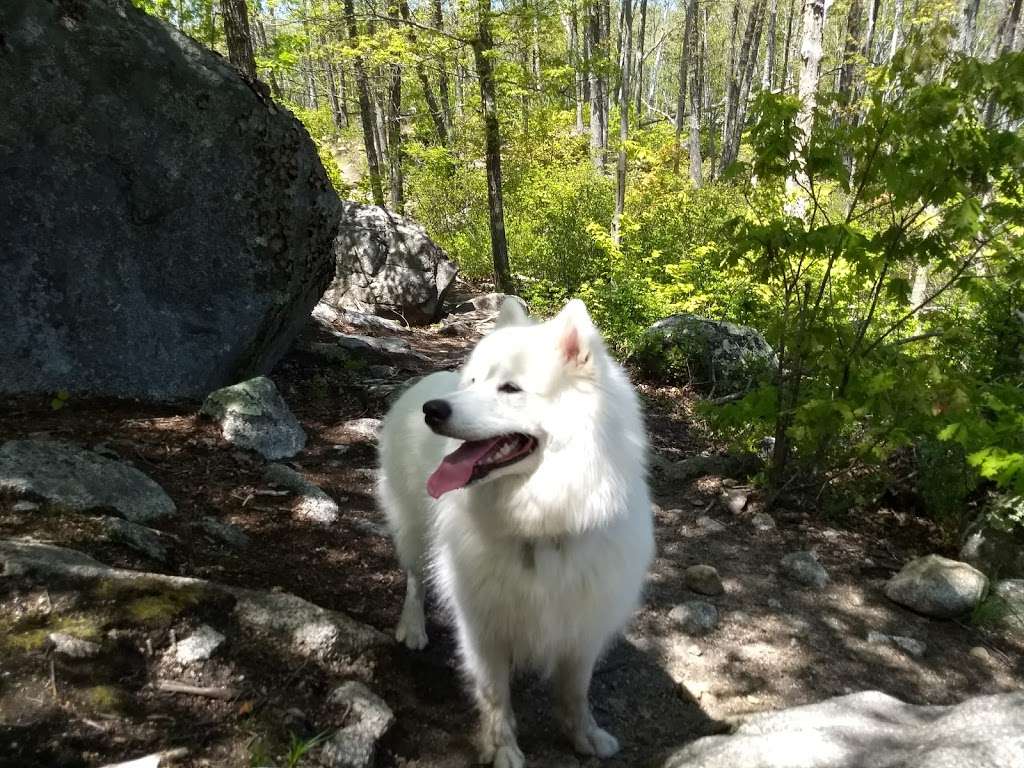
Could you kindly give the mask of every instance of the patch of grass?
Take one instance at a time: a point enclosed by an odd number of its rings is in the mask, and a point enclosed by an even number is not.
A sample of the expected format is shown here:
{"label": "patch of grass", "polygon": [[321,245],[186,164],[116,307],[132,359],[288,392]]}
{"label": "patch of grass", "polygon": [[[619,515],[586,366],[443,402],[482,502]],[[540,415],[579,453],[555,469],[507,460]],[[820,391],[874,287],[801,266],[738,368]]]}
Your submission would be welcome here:
{"label": "patch of grass", "polygon": [[981,602],[973,609],[970,619],[970,625],[980,628],[989,628],[1001,625],[1011,612],[1011,607],[1007,601],[997,595],[992,594]]}
{"label": "patch of grass", "polygon": [[119,619],[135,624],[140,624],[151,628],[166,626],[183,613],[207,601],[211,597],[207,589],[201,586],[172,586],[153,579],[134,582],[115,580],[103,580],[95,587],[94,594],[97,598],[116,604]]}
{"label": "patch of grass", "polygon": [[[302,763],[303,759],[311,750],[325,741],[331,731],[325,731],[310,738],[302,738],[291,732],[288,747],[279,768],[297,768]],[[250,768],[277,768],[277,764],[269,754],[266,744],[262,740],[258,740],[251,746],[250,759]]]}
{"label": "patch of grass", "polygon": [[290,740],[289,749],[285,759],[284,768],[296,768],[304,756],[312,749],[324,741],[327,737],[329,732],[325,731],[308,739],[303,739],[297,736],[293,733]]}
{"label": "patch of grass", "polygon": [[118,711],[125,707],[125,695],[123,691],[113,686],[107,685],[96,685],[83,690],[83,695],[88,705],[101,712]]}
{"label": "patch of grass", "polygon": [[27,652],[41,650],[44,646],[48,635],[53,632],[61,632],[80,639],[98,642],[102,639],[102,634],[105,623],[105,617],[92,614],[74,613],[65,615],[51,615],[41,618],[34,618],[20,625],[6,626],[0,636],[0,649],[12,652],[16,651]]}

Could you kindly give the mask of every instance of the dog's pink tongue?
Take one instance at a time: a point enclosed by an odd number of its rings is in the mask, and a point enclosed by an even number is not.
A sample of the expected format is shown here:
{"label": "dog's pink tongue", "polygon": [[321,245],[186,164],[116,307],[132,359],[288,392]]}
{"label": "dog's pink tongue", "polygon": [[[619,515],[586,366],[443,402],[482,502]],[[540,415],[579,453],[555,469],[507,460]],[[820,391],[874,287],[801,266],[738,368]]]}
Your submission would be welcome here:
{"label": "dog's pink tongue", "polygon": [[444,457],[440,465],[429,477],[427,481],[427,489],[432,498],[437,499],[445,493],[465,486],[470,482],[475,464],[497,443],[500,438],[493,438],[488,440],[468,441],[461,444],[456,450]]}

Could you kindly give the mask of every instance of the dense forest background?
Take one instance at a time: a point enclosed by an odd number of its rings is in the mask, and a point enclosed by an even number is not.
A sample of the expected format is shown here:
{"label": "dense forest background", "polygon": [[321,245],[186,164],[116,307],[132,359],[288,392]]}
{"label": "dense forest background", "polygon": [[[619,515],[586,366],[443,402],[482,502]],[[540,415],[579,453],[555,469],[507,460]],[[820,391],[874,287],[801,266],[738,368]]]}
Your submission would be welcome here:
{"label": "dense forest background", "polygon": [[[1024,66],[1021,0],[678,0],[510,0],[283,0],[136,0],[196,39],[222,51],[299,116],[315,139],[332,180],[344,197],[376,203],[419,220],[458,263],[464,277],[522,295],[542,315],[574,296],[583,297],[618,353],[643,358],[646,326],[679,311],[749,325],[763,332],[780,357],[779,369],[738,394],[707,393],[705,415],[716,430],[748,448],[767,445],[773,457],[766,480],[779,492],[805,489],[838,503],[860,505],[910,478],[928,512],[956,527],[979,490],[1000,489],[992,520],[1006,528],[1024,524],[1024,229]],[[685,383],[687,372],[668,358],[660,375]]]}

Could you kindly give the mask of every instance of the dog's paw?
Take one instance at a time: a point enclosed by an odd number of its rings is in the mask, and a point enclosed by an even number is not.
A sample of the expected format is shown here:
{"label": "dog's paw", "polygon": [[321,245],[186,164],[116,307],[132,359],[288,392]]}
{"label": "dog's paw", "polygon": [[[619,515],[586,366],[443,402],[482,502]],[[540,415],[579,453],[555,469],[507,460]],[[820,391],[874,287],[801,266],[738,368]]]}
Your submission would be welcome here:
{"label": "dog's paw", "polygon": [[525,759],[523,753],[516,744],[509,746],[499,746],[494,753],[491,765],[495,768],[524,768],[525,764]]}
{"label": "dog's paw", "polygon": [[428,638],[425,626],[425,622],[421,619],[411,619],[403,614],[396,627],[395,632],[395,637],[398,642],[403,643],[409,650],[421,650],[427,646],[428,642]]}
{"label": "dog's paw", "polygon": [[617,753],[621,747],[615,737],[600,727],[594,725],[577,732],[574,736],[574,747],[577,752],[584,755],[592,755],[602,758],[607,758]]}

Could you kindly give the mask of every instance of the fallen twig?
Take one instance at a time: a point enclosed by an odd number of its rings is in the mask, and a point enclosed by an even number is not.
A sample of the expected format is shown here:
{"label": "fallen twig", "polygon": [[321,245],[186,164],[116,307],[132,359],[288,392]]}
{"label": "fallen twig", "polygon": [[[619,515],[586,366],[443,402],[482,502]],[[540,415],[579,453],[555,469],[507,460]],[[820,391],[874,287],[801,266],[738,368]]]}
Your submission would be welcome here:
{"label": "fallen twig", "polygon": [[175,681],[163,680],[156,682],[156,688],[161,691],[191,695],[221,700],[230,700],[235,698],[240,694],[236,689],[229,687],[201,687]]}

